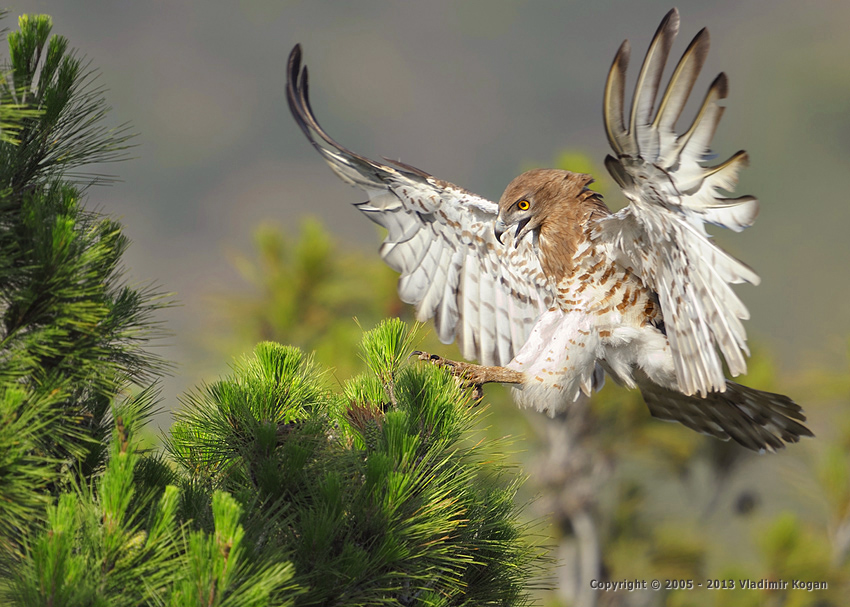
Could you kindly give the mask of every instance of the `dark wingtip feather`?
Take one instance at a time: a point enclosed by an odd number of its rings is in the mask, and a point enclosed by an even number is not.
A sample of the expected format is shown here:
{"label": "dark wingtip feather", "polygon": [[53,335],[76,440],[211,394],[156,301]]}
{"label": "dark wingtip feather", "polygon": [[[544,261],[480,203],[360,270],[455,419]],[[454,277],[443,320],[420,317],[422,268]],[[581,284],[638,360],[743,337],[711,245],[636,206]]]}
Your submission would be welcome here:
{"label": "dark wingtip feather", "polygon": [[624,106],[625,76],[629,62],[631,49],[629,40],[624,40],[616,53],[607,77],[604,93],[603,108],[603,119],[606,133],[610,145],[618,156],[628,152],[626,148],[627,139],[623,112]]}
{"label": "dark wingtip feather", "polygon": [[287,96],[290,103],[296,99],[294,94],[301,66],[302,50],[300,44],[296,44],[291,51],[288,59],[287,74]]}
{"label": "dark wingtip feather", "polygon": [[636,129],[641,125],[649,121],[655,101],[662,76],[673,42],[678,34],[680,22],[678,11],[674,8],[667,13],[659,25],[649,45],[639,74],[634,93],[629,123],[629,133],[632,138],[636,138]]}
{"label": "dark wingtip feather", "polygon": [[674,36],[678,31],[680,23],[680,17],[677,7],[672,7],[662,20],[656,33],[656,35],[666,30],[672,32]]}
{"label": "dark wingtip feather", "polygon": [[300,43],[296,43],[290,53],[289,58],[289,62],[290,70],[294,63],[296,64],[300,64],[301,57],[302,53],[302,49]]}
{"label": "dark wingtip feather", "polygon": [[615,56],[612,66],[612,70],[616,67],[620,72],[625,73],[629,64],[631,49],[630,42],[627,38],[621,44]]}
{"label": "dark wingtip feather", "polygon": [[668,84],[659,106],[658,112],[653,123],[653,128],[673,129],[684,107],[707,57],[710,45],[710,37],[707,29],[703,27],[692,40],[680,59]]}
{"label": "dark wingtip feather", "polygon": [[727,98],[729,85],[728,84],[728,78],[724,72],[721,72],[715,79],[711,84],[710,89],[715,89],[717,93],[718,99],[723,99]]}
{"label": "dark wingtip feather", "polygon": [[299,83],[300,99],[305,109],[312,110],[309,101],[309,79],[307,66],[305,65],[302,69],[300,75]]}
{"label": "dark wingtip feather", "polygon": [[659,40],[666,38],[674,38],[678,34],[680,23],[680,16],[677,8],[674,7],[666,13],[659,25],[652,39],[650,46],[654,45]]}
{"label": "dark wingtip feather", "polygon": [[666,22],[674,18],[678,26],[679,18],[679,13],[677,7],[673,7],[667,13],[662,21],[662,23]]}
{"label": "dark wingtip feather", "polygon": [[624,168],[621,162],[617,159],[610,155],[607,155],[604,162],[606,168],[612,177],[622,189],[627,189],[634,186],[634,182],[632,178]]}
{"label": "dark wingtip feather", "polygon": [[697,44],[704,45],[706,54],[710,48],[710,35],[709,31],[707,27],[703,27],[694,37],[691,42],[689,46],[696,46]]}
{"label": "dark wingtip feather", "polygon": [[[709,30],[704,27],[692,39],[682,57],[683,61],[687,58],[696,62],[695,74],[699,74],[702,68],[710,50],[710,37]],[[696,75],[693,79],[696,80]]]}
{"label": "dark wingtip feather", "polygon": [[314,115],[309,98],[309,77],[307,65],[302,65],[302,50],[300,44],[296,44],[289,56],[287,76],[287,101],[294,119],[311,143],[325,156],[323,149],[316,139],[314,135],[318,135],[324,142],[336,149],[371,166],[373,163],[364,157],[349,150],[332,139],[319,124]]}
{"label": "dark wingtip feather", "polygon": [[304,109],[300,103],[298,87],[299,76],[301,71],[302,50],[300,44],[296,44],[290,53],[288,61],[287,72],[287,84],[286,91],[287,101],[292,115],[298,125],[310,141],[316,145],[309,127],[309,121],[305,115]]}

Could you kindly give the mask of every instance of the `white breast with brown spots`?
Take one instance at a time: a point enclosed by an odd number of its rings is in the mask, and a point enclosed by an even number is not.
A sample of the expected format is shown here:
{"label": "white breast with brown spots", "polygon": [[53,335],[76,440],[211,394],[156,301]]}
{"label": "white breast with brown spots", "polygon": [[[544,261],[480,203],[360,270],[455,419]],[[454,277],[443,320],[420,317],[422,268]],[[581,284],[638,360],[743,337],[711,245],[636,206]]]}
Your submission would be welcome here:
{"label": "white breast with brown spots", "polygon": [[674,365],[668,341],[661,328],[661,314],[654,297],[628,269],[610,262],[603,251],[586,241],[577,249],[575,270],[560,280],[556,288],[558,295],[555,304],[539,317],[528,340],[507,367],[525,373],[528,380],[514,394],[518,404],[553,414],[564,409],[582,393],[588,395],[603,385],[605,370],[618,382],[632,388],[636,386],[635,371],[642,371],[653,382],[668,388],[676,388]]}

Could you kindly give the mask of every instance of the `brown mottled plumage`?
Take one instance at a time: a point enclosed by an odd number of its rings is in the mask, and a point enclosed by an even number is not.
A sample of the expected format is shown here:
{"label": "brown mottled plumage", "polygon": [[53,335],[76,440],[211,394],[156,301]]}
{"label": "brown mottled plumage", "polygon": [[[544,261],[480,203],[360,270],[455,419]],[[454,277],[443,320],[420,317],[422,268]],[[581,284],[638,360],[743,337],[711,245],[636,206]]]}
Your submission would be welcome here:
{"label": "brown mottled plumage", "polygon": [[534,169],[526,172],[515,178],[507,187],[499,201],[500,216],[506,224],[517,223],[526,214],[516,208],[520,200],[527,200],[531,205],[527,213],[532,219],[523,227],[525,231],[537,230],[538,243],[541,265],[549,280],[555,284],[574,269],[575,263],[574,257],[578,244],[585,239],[588,221],[611,214],[599,195],[586,187],[594,180],[590,175],[552,169]]}
{"label": "brown mottled plumage", "polygon": [[700,31],[682,56],[656,106],[661,77],[680,23],[675,9],[666,15],[651,43],[639,75],[628,121],[624,116],[624,81],[631,48],[625,41],[617,53],[605,87],[603,110],[606,134],[615,154],[604,162],[630,204],[614,215],[590,188],[591,176],[559,170],[541,169],[526,172],[509,183],[498,205],[401,162],[376,163],[339,145],[319,126],[309,105],[307,67],[302,69],[300,45],[290,54],[287,98],[296,123],[338,176],[368,193],[370,201],[356,205],[365,215],[388,230],[379,254],[401,274],[399,293],[402,300],[416,305],[418,320],[433,318],[440,339],[446,343],[456,339],[463,355],[482,364],[456,362],[421,354],[477,385],[492,381],[512,383],[517,404],[553,414],[602,384],[606,372],[624,386],[640,389],[653,415],[755,450],[775,450],[810,435],[801,408],[787,397],[741,386],[724,378],[723,361],[733,376],[746,371],[746,334],[742,324],[749,312],[729,285],[759,280],[754,271],[715,246],[702,227],[707,222],[739,231],[753,224],[759,205],[754,197],[726,198],[748,158],[742,151],[717,166],[703,165],[729,86],[723,73],[713,81],[691,127],[678,134],[676,125],[708,52],[708,31]]}

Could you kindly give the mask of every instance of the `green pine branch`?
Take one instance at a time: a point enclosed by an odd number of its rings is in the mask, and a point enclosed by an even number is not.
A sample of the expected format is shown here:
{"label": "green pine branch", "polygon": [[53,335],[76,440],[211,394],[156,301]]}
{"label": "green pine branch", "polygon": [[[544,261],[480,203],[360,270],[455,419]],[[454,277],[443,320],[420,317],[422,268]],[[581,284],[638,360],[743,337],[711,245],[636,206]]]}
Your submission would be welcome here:
{"label": "green pine branch", "polygon": [[0,183],[18,195],[36,183],[42,184],[58,178],[73,183],[88,184],[109,181],[110,177],[85,171],[83,167],[96,163],[111,162],[125,158],[132,137],[127,124],[112,128],[103,123],[110,109],[104,97],[104,89],[96,84],[97,73],[70,48],[66,37],[51,35],[52,21],[47,15],[25,15],[19,18],[19,30],[9,34],[9,69],[7,78],[0,84],[0,106],[7,104],[37,113],[19,122],[13,131],[14,145],[0,145]]}
{"label": "green pine branch", "polygon": [[227,490],[244,504],[246,533],[258,559],[270,554],[288,555],[294,565],[295,581],[305,591],[295,599],[297,605],[397,605],[524,604],[526,583],[533,570],[535,550],[529,545],[514,502],[518,481],[499,462],[498,451],[472,439],[474,423],[483,413],[445,370],[406,362],[417,335],[400,321],[391,319],[365,334],[361,350],[371,371],[350,381],[339,396],[328,390],[313,363],[297,349],[267,342],[257,346],[253,356],[240,360],[229,377],[204,387],[186,399],[165,445],[196,492],[191,512],[198,512],[199,493]]}
{"label": "green pine branch", "polygon": [[153,287],[133,287],[124,282],[121,260],[129,243],[119,223],[85,209],[81,187],[97,180],[84,175],[85,165],[120,158],[128,144],[127,129],[107,127],[104,121],[108,108],[100,90],[92,85],[96,74],[77,58],[64,37],[51,34],[52,22],[47,16],[23,16],[17,31],[8,34],[9,66],[0,79],[0,353],[0,575],[14,569],[29,532],[48,519],[47,504],[67,487],[92,485],[110,459],[108,447],[114,412],[125,401],[150,399],[149,387],[168,367],[163,360],[145,350],[146,343],[162,334],[154,313],[168,303]]}
{"label": "green pine branch", "polygon": [[245,533],[240,521],[243,509],[226,493],[216,492],[211,497],[213,528],[210,533],[189,530],[179,519],[180,491],[175,485],[162,486],[159,491],[140,492],[140,468],[150,467],[151,459],[139,451],[137,435],[146,417],[148,405],[144,400],[124,405],[115,414],[115,423],[109,444],[110,456],[106,469],[94,485],[62,492],[56,504],[48,506],[44,528],[22,541],[23,558],[16,569],[0,587],[0,600],[9,605],[125,606],[148,605],[247,607],[275,604],[288,606],[297,592],[291,565],[284,562],[257,562],[250,559],[243,541]]}

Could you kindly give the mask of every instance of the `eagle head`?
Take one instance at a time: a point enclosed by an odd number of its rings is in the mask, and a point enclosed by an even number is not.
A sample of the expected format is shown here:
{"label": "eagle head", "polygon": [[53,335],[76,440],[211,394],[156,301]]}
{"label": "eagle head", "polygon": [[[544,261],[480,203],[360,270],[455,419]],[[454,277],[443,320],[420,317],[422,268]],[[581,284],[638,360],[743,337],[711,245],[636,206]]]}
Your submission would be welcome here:
{"label": "eagle head", "polygon": [[562,217],[572,206],[576,212],[588,196],[586,186],[594,181],[590,175],[555,169],[535,169],[521,174],[510,182],[499,200],[499,213],[494,227],[496,239],[502,242],[502,233],[516,226],[514,241],[516,247],[526,234],[539,229],[548,221],[557,216]]}

